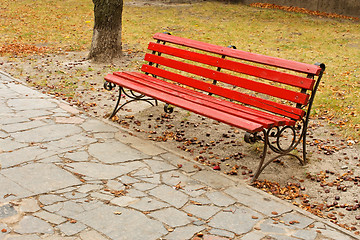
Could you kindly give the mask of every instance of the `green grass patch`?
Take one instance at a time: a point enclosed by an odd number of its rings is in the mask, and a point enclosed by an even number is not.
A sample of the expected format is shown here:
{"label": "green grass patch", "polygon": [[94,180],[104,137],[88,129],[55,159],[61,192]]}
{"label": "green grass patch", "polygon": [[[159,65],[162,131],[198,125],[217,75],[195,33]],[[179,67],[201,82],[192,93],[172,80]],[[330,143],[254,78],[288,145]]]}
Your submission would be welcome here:
{"label": "green grass patch", "polygon": [[[238,4],[228,4],[216,2],[202,2],[189,5],[153,5],[125,4],[123,15],[123,42],[128,50],[145,51],[147,43],[151,40],[151,36],[156,32],[168,31],[175,35],[226,46],[231,44],[242,50],[254,52],[308,63],[323,62],[327,65],[327,69],[315,100],[314,112],[341,128],[345,134],[359,139],[360,129],[360,34],[360,21],[315,17],[304,14],[287,12],[276,10],[256,8]],[[49,0],[36,1],[30,0],[3,0],[0,10],[0,48],[10,44],[16,44],[25,46],[45,47],[47,51],[69,50],[73,51],[86,50],[90,47],[92,34],[93,21],[93,6],[91,0],[65,0],[61,1]],[[3,56],[6,52],[0,52]]]}

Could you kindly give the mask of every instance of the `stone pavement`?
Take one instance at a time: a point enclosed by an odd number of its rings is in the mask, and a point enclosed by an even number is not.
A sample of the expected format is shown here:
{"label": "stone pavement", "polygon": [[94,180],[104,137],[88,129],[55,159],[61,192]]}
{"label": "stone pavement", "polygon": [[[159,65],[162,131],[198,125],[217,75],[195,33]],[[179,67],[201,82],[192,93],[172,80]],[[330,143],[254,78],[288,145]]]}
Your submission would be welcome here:
{"label": "stone pavement", "polygon": [[93,118],[62,102],[27,87],[0,71],[0,240],[72,239],[94,240],[111,239],[181,239],[241,239],[245,240],[270,239],[355,239],[350,233],[258,190],[252,188],[241,182],[205,168],[199,171],[191,161],[186,160],[147,141],[139,139],[109,122]]}

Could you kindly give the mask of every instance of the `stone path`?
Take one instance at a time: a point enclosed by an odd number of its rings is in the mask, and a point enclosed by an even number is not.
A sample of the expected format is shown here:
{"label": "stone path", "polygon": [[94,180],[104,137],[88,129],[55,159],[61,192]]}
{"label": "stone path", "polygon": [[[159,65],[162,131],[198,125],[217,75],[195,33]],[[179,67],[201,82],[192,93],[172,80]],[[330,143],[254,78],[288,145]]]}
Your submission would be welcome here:
{"label": "stone path", "polygon": [[193,163],[146,141],[140,139],[110,123],[93,118],[64,103],[29,88],[0,71],[0,240],[72,239],[94,240],[111,239],[182,239],[241,239],[245,240],[268,239],[354,239],[355,237],[348,232],[277,199],[250,187],[237,180],[206,169],[199,170],[193,167]]}

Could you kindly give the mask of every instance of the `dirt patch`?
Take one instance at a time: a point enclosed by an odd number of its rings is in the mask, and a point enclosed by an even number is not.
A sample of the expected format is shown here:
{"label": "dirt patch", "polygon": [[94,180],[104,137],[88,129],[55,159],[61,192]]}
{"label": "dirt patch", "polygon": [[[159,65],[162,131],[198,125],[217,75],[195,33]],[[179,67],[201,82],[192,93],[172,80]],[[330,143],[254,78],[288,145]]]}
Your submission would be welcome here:
{"label": "dirt patch", "polygon": [[[257,187],[286,200],[317,215],[325,218],[359,234],[360,226],[360,199],[358,195],[360,188],[360,152],[358,143],[351,139],[344,139],[335,128],[330,126],[320,118],[311,120],[308,132],[308,153],[309,163],[305,166],[300,166],[296,159],[285,157],[276,162],[269,165],[260,176],[260,181],[256,183]],[[161,105],[152,107],[146,103],[131,103],[118,113],[118,118],[114,119],[124,128],[131,130],[136,136],[153,141],[157,144],[171,150],[181,156],[194,162],[194,167],[203,165],[249,183],[252,175],[256,170],[262,150],[262,143],[248,144],[243,141],[244,132],[229,126],[178,108],[171,114],[165,114]],[[101,118],[110,113],[115,105],[117,95],[116,91],[109,92],[103,89],[103,76],[114,71],[138,69],[142,62],[143,53],[132,50],[127,50],[124,57],[121,61],[108,65],[95,64],[86,60],[86,53],[69,53],[62,55],[46,55],[21,58],[0,58],[1,69],[8,73],[45,93],[50,94],[67,101],[72,105],[79,107],[93,116]]]}

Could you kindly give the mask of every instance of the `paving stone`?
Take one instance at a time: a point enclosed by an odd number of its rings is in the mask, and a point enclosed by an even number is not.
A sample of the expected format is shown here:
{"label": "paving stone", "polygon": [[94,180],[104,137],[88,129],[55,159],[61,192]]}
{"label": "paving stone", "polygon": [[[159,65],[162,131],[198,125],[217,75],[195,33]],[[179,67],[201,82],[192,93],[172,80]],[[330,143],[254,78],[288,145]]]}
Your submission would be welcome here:
{"label": "paving stone", "polygon": [[39,201],[44,205],[49,205],[53,204],[57,202],[65,201],[66,199],[60,196],[51,194],[47,194],[49,195],[43,195],[39,196]]}
{"label": "paving stone", "polygon": [[163,185],[161,185],[149,191],[149,195],[150,194],[156,197],[161,200],[166,202],[176,207],[176,208],[180,208],[185,205],[188,200],[188,196],[185,194],[173,188]]}
{"label": "paving stone", "polygon": [[286,227],[284,227],[285,225],[274,224],[274,221],[271,219],[267,219],[262,223],[260,224],[260,228],[262,232],[267,233],[271,233],[282,234],[286,233]]}
{"label": "paving stone", "polygon": [[170,153],[166,153],[160,155],[162,158],[166,160],[171,164],[175,166],[181,165],[181,170],[186,172],[189,173],[197,172],[198,170],[194,168],[194,163],[190,161],[184,159],[174,154]]}
{"label": "paving stone", "polygon": [[64,157],[70,159],[70,160],[79,162],[80,161],[87,161],[89,157],[89,154],[85,151],[75,151],[77,152],[73,152],[69,153],[69,152],[64,155]]}
{"label": "paving stone", "polygon": [[[210,220],[209,225],[212,227],[229,231],[240,235],[249,232],[259,220],[262,216],[260,214],[247,207],[239,206],[241,207],[232,207],[219,212]],[[253,219],[252,216],[255,216],[259,219]]]}
{"label": "paving stone", "polygon": [[63,196],[68,199],[77,199],[84,198],[89,195],[85,193],[75,192],[74,190],[73,192],[69,192],[64,194]]}
{"label": "paving stone", "polygon": [[126,195],[130,197],[137,198],[148,196],[147,194],[142,191],[140,191],[136,189],[133,188],[128,190],[127,189],[128,193]]}
{"label": "paving stone", "polygon": [[128,205],[133,204],[141,200],[138,198],[136,198],[128,196],[121,196],[119,197],[113,198],[111,201],[112,204],[123,207],[130,206]]}
{"label": "paving stone", "polygon": [[235,183],[229,179],[225,177],[220,175],[220,174],[213,171],[202,170],[192,175],[192,178],[196,179],[205,184],[217,189],[223,188],[235,185]]}
{"label": "paving stone", "polygon": [[19,111],[17,112],[17,116],[20,116],[22,118],[34,119],[34,120],[48,117],[53,113],[48,110],[37,110],[31,109],[29,110]]}
{"label": "paving stone", "polygon": [[101,189],[103,186],[95,184],[87,184],[80,186],[77,190],[78,192],[83,193],[88,193],[88,192]]}
{"label": "paving stone", "polygon": [[317,232],[314,230],[299,230],[297,231],[291,236],[295,237],[305,240],[315,240],[317,236]]}
{"label": "paving stone", "polygon": [[13,227],[14,232],[21,234],[44,233],[42,234],[52,234],[54,231],[51,225],[44,221],[38,218],[31,216],[24,216],[22,220],[16,225]]}
{"label": "paving stone", "polygon": [[31,147],[27,147],[19,149],[16,150],[11,152],[5,153],[0,153],[1,160],[1,164],[3,169],[23,163],[39,159],[40,155],[47,151],[37,146],[33,146]]}
{"label": "paving stone", "polygon": [[292,213],[283,214],[285,215],[281,216],[280,220],[284,221],[287,224],[292,221],[297,221],[298,223],[289,225],[289,228],[299,229],[303,229],[310,225],[310,224],[314,223],[314,220],[310,218],[295,212],[290,212]]}
{"label": "paving stone", "polygon": [[23,212],[25,212],[32,213],[37,211],[41,209],[40,208],[36,199],[32,198],[27,198],[29,199],[22,199],[20,207],[20,211]]}
{"label": "paving stone", "polygon": [[67,237],[60,235],[58,235],[57,233],[55,234],[41,239],[46,240],[81,240],[80,238],[76,237]]}
{"label": "paving stone", "polygon": [[46,143],[42,144],[48,148],[48,151],[50,151],[53,153],[62,153],[67,152],[71,150],[74,150],[92,143],[96,142],[96,139],[90,137],[84,133],[79,133],[81,134],[72,135],[74,136],[65,137],[57,141],[53,141]]}
{"label": "paving stone", "polygon": [[174,166],[167,163],[163,161],[153,160],[144,160],[144,161],[150,168],[152,172],[157,173],[163,172],[165,171],[169,171],[177,169],[178,168]]}
{"label": "paving stone", "polygon": [[106,240],[109,238],[106,238],[96,231],[94,230],[90,230],[88,231],[84,231],[80,233],[80,238],[83,240]]}
{"label": "paving stone", "polygon": [[114,180],[109,180],[106,184],[108,189],[115,190],[123,190],[125,189],[125,185],[122,183],[118,181]]}
{"label": "paving stone", "polygon": [[[104,206],[83,213],[78,215],[76,219],[96,230],[104,234],[112,239],[137,240],[141,240],[145,239],[149,240],[153,239],[157,239],[167,233],[167,231],[161,223],[157,221],[148,218],[143,214],[136,211],[107,205],[102,205]],[[113,214],[117,212],[121,212],[121,214]]]}
{"label": "paving stone", "polygon": [[158,210],[151,213],[149,215],[162,222],[172,227],[177,227],[186,225],[191,222],[192,219],[185,213],[174,208],[167,208],[159,210]]}
{"label": "paving stone", "polygon": [[151,211],[161,209],[167,207],[169,207],[169,205],[163,202],[153,199],[149,197],[143,197],[138,201],[134,203],[129,205],[131,207],[135,209],[137,209],[141,211]]}
{"label": "paving stone", "polygon": [[264,239],[264,238],[266,235],[264,233],[256,231],[255,232],[253,231],[249,233],[248,233],[240,238],[242,239],[240,240],[260,240]]}
{"label": "paving stone", "polygon": [[278,240],[298,240],[298,238],[296,238],[286,235],[274,234],[270,234],[267,236],[271,239]]}
{"label": "paving stone", "polygon": [[335,240],[341,239],[342,240],[348,240],[353,239],[347,235],[335,230],[327,229],[323,229],[321,230],[320,230],[322,235],[328,238]]}
{"label": "paving stone", "polygon": [[111,195],[110,195],[97,192],[93,192],[89,195],[92,197],[96,199],[98,199],[108,201],[112,200],[115,197]]}
{"label": "paving stone", "polygon": [[79,117],[68,117],[62,116],[58,116],[55,118],[55,122],[59,124],[80,124],[84,122],[85,120]]}
{"label": "paving stone", "polygon": [[[54,165],[50,164],[34,163],[36,164],[29,164],[25,166],[7,169],[2,170],[1,173],[8,178],[36,194],[48,192],[69,186],[76,185],[81,183],[78,179],[66,171]],[[31,181],[28,180],[31,179]]]}
{"label": "paving stone", "polygon": [[[27,189],[12,181],[6,177],[4,177],[0,172],[0,202],[6,202],[15,199],[22,198],[30,196],[34,194]],[[3,172],[4,170],[0,171]]]}
{"label": "paving stone", "polygon": [[151,172],[148,168],[144,168],[142,169],[141,169],[136,172],[131,174],[131,176],[142,181],[143,181],[155,184],[159,184],[161,183],[160,178],[160,174],[155,174]]}
{"label": "paving stone", "polygon": [[35,216],[56,225],[60,224],[66,221],[67,221],[67,219],[63,217],[56,214],[50,213],[46,211],[40,211],[38,212],[33,214],[33,216]]}
{"label": "paving stone", "polygon": [[184,210],[185,211],[203,219],[206,220],[208,219],[215,214],[220,211],[220,208],[216,207],[216,206],[198,205],[188,205],[183,208]]}
{"label": "paving stone", "polygon": [[208,232],[211,234],[217,235],[218,236],[230,238],[234,238],[235,234],[234,233],[219,229],[213,228]]}
{"label": "paving stone", "polygon": [[84,230],[86,227],[85,225],[79,222],[73,223],[67,222],[57,226],[60,231],[67,236],[71,236],[76,234]]}
{"label": "paving stone", "polygon": [[[0,130],[0,138],[4,139],[5,138],[9,137],[10,135],[9,134],[4,132],[5,131]],[[2,146],[3,147],[4,147],[3,143]]]}
{"label": "paving stone", "polygon": [[224,194],[224,193],[217,191],[215,192],[210,192],[206,193],[206,195],[210,200],[213,203],[218,206],[222,207],[226,207],[235,203],[236,201],[232,198],[227,195]]}
{"label": "paving stone", "polygon": [[10,204],[7,204],[0,206],[0,219],[2,219],[13,216],[17,214],[18,214],[18,213],[14,207]]}
{"label": "paving stone", "polygon": [[30,122],[25,122],[9,124],[5,125],[2,126],[2,129],[7,132],[10,133],[21,131],[28,130],[46,125],[47,124],[41,121],[28,121]]}
{"label": "paving stone", "polygon": [[[0,139],[0,148],[3,151],[13,151],[17,149],[22,148],[27,146],[27,144],[19,143],[9,138],[6,139]],[[1,130],[0,132],[0,138],[1,138]]]}
{"label": "paving stone", "polygon": [[136,143],[132,144],[131,143],[131,148],[132,147],[140,151],[145,154],[152,156],[154,156],[165,153],[167,151],[163,149],[158,147],[151,142],[140,139],[138,139]]}
{"label": "paving stone", "polygon": [[149,156],[144,154],[137,150],[119,142],[107,142],[105,143],[95,143],[89,146],[89,151],[88,149],[89,154],[101,161],[105,163],[119,163],[142,159],[149,158]]}
{"label": "paving stone", "polygon": [[266,215],[271,216],[271,212],[275,211],[281,214],[286,212],[290,212],[292,209],[288,206],[265,195],[252,190],[245,186],[240,185],[236,187],[231,187],[225,190],[225,192],[236,199],[240,203],[244,205],[249,206],[253,209],[262,213]]}
{"label": "paving stone", "polygon": [[[6,240],[37,240],[41,239],[40,237],[34,234],[28,235],[24,235],[12,234],[7,236]],[[1,240],[1,236],[0,238]]]}
{"label": "paving stone", "polygon": [[123,184],[127,184],[127,185],[139,182],[140,181],[136,179],[126,175],[120,177],[117,179],[123,183]]}
{"label": "paving stone", "polygon": [[85,211],[84,207],[80,204],[72,201],[68,201],[66,202],[60,203],[61,207],[57,212],[56,210],[56,214],[58,214],[62,216],[70,218],[74,218],[76,215],[81,213]]}
{"label": "paving stone", "polygon": [[53,102],[49,101],[49,99],[37,99],[25,98],[23,99],[9,99],[8,102],[9,107],[18,111],[22,110],[35,109],[53,109],[57,107],[57,106],[58,105]]}
{"label": "paving stone", "polygon": [[117,128],[99,120],[93,119],[89,119],[80,126],[85,130],[85,131],[94,133],[97,132],[115,132],[119,131]]}
{"label": "paving stone", "polygon": [[189,239],[197,233],[205,229],[203,226],[186,226],[182,227],[178,227],[172,232],[167,235],[166,235],[165,239],[170,240],[180,240]]}
{"label": "paving stone", "polygon": [[100,163],[86,162],[75,162],[73,163],[67,163],[64,167],[69,166],[68,170],[96,179],[112,179],[128,173],[132,169],[127,169],[125,166],[121,165],[109,165]]}
{"label": "paving stone", "polygon": [[61,210],[64,204],[63,202],[59,202],[51,205],[45,206],[42,208],[50,212],[54,213]]}
{"label": "paving stone", "polygon": [[61,103],[58,103],[58,106],[62,109],[70,113],[74,114],[78,114],[79,112],[79,110],[67,104],[63,103],[59,102]]}

